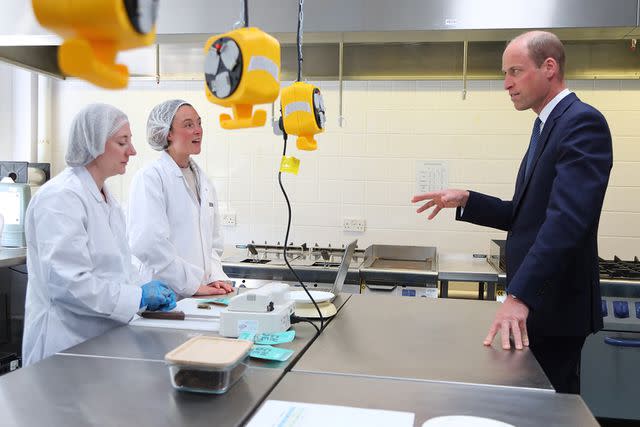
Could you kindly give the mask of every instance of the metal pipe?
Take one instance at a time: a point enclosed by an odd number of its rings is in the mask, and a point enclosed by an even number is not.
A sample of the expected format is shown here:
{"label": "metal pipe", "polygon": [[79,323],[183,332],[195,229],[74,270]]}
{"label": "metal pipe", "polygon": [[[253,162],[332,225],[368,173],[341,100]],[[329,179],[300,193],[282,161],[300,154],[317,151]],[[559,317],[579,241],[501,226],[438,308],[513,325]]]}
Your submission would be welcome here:
{"label": "metal pipe", "polygon": [[30,76],[30,96],[31,100],[30,111],[30,146],[29,161],[35,163],[38,159],[38,87],[38,73],[32,72]]}
{"label": "metal pipe", "polygon": [[343,60],[344,46],[344,42],[342,39],[339,44],[339,77],[338,75],[339,83],[339,108],[338,125],[342,128],[344,123],[343,110]]}
{"label": "metal pipe", "polygon": [[38,75],[38,114],[37,121],[38,125],[37,138],[38,143],[37,156],[37,162],[51,163],[50,141],[51,125],[51,95],[52,87],[50,77],[42,75]]}
{"label": "metal pipe", "polygon": [[160,43],[156,44],[156,83],[159,84],[160,82],[160,49],[159,44]]}
{"label": "metal pipe", "polygon": [[463,85],[462,96],[462,100],[466,100],[467,88],[467,72],[468,50],[468,42],[466,39],[463,44],[463,68],[462,81]]}

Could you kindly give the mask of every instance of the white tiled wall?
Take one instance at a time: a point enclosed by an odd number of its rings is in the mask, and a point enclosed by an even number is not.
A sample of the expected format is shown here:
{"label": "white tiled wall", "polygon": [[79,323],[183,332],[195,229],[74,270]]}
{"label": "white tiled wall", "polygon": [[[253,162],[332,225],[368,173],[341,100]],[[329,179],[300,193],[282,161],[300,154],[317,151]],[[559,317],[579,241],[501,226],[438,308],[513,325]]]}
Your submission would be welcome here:
{"label": "white tiled wall", "polygon": [[34,145],[32,148],[32,140],[37,136],[31,134],[38,131],[31,126],[33,99],[38,97],[34,94],[32,98],[32,77],[36,76],[32,72],[4,63],[0,62],[0,127],[2,134],[0,141],[0,161],[33,161],[39,154],[31,151],[40,148]]}
{"label": "white tiled wall", "polygon": [[[299,176],[285,175],[283,181],[294,207],[291,238],[294,242],[343,243],[357,236],[361,247],[374,243],[434,245],[443,250],[485,252],[490,238],[502,238],[504,233],[454,221],[453,210],[444,211],[433,222],[418,214],[408,200],[414,195],[415,160],[443,160],[448,164],[450,186],[474,189],[505,198],[511,198],[517,168],[527,145],[533,116],[533,112],[516,112],[502,88],[502,81],[470,81],[466,101],[461,98],[461,81],[362,81],[344,83],[344,127],[338,127],[338,86],[336,82],[316,82],[323,92],[328,115],[327,132],[318,136],[319,149],[314,152],[299,152],[290,139],[288,154],[302,159]],[[139,167],[159,156],[145,142],[146,115],[154,105],[169,98],[184,98],[196,107],[203,119],[206,148],[197,160],[215,183],[222,206],[237,213],[238,226],[224,229],[227,244],[284,240],[287,211],[276,178],[283,142],[267,127],[249,130],[223,131],[218,124],[218,116],[222,109],[206,101],[202,82],[163,82],[133,81],[127,91],[102,91],[82,82],[67,81],[54,84],[53,157],[55,173],[63,169],[68,129],[71,118],[85,104],[99,101],[116,105],[130,115],[138,156],[131,161],[126,176],[111,179],[109,184],[126,206],[130,180]],[[581,98],[599,108],[607,117],[614,136],[614,167],[600,226],[600,249],[603,257],[640,255],[640,81],[575,81],[568,84]],[[344,217],[360,217],[367,221],[367,231],[362,234],[341,231]]]}
{"label": "white tiled wall", "polygon": [[4,130],[4,137],[0,139],[0,160],[18,160],[13,153],[15,143],[12,141],[13,135],[13,113],[12,109],[13,101],[13,81],[12,77],[13,73],[12,67],[4,63],[0,63],[0,92],[3,96],[0,96],[0,129]]}

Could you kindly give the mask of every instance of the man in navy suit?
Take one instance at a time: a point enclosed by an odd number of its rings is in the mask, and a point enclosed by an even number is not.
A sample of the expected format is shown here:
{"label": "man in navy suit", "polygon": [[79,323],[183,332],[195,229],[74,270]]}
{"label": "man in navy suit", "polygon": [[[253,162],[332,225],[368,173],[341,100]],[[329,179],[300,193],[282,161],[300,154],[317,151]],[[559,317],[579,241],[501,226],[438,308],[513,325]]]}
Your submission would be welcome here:
{"label": "man in navy suit", "polygon": [[456,219],[508,231],[506,245],[507,289],[508,297],[498,311],[483,344],[490,345],[499,330],[503,349],[510,349],[510,335],[517,349],[528,346],[558,392],[579,393],[579,377],[580,355],[586,336],[602,328],[597,247],[598,224],[612,164],[612,140],[606,120],[599,111],[581,101],[567,89],[563,78],[565,57],[563,44],[556,36],[547,32],[536,31],[523,34],[511,41],[503,53],[502,66],[505,86],[517,111],[531,109],[538,115],[532,133],[529,149],[522,160],[516,181],[513,199],[508,201],[471,191],[449,189],[415,196],[411,202],[427,201],[417,212],[435,207],[428,218],[432,220],[442,208],[457,207]]}

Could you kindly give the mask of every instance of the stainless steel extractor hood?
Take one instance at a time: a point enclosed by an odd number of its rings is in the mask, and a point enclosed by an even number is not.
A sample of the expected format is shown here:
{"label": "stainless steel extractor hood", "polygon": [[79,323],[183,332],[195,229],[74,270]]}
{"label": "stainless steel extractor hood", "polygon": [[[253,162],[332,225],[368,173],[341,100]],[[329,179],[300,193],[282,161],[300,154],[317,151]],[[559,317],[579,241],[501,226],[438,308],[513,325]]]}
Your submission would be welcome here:
{"label": "stainless steel extractor hood", "polygon": [[[306,0],[304,4],[304,43],[395,43],[481,41],[502,41],[507,40],[527,29],[551,29],[564,40],[618,40],[640,36],[639,21],[640,0],[540,0],[533,2],[528,0],[366,0]],[[0,59],[30,69],[56,76],[61,76],[56,61],[56,49],[62,40],[37,24],[29,1],[10,1],[3,5],[3,13],[0,17]],[[228,31],[240,17],[240,2],[236,0],[161,0],[157,28],[157,43],[203,43],[210,35]],[[251,0],[250,5],[250,25],[257,26],[279,38],[284,43],[293,43],[295,39],[297,0]]]}

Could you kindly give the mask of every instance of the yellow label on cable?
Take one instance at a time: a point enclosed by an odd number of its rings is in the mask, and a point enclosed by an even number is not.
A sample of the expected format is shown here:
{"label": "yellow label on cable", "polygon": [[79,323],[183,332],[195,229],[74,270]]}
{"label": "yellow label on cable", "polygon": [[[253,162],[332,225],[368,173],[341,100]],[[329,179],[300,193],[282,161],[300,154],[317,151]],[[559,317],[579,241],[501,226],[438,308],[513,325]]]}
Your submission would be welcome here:
{"label": "yellow label on cable", "polygon": [[98,86],[110,89],[126,88],[129,76],[128,69],[125,65],[114,63],[119,51],[151,45],[155,40],[155,25],[159,0],[126,2],[122,0],[32,0],[33,11],[39,23],[65,39],[58,51],[58,64],[63,74],[84,79]]}
{"label": "yellow label on cable", "polygon": [[292,156],[291,157],[283,156],[281,162],[280,168],[280,172],[286,173],[290,173],[296,175],[297,175],[299,170],[300,160]]}

